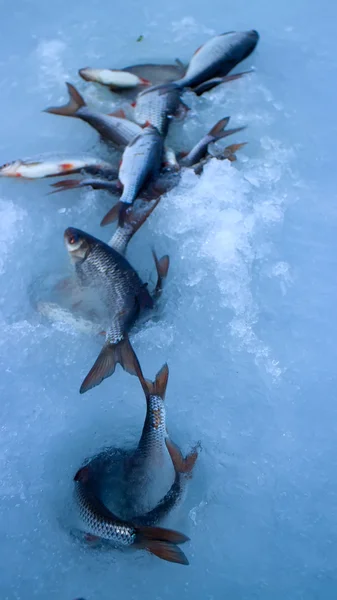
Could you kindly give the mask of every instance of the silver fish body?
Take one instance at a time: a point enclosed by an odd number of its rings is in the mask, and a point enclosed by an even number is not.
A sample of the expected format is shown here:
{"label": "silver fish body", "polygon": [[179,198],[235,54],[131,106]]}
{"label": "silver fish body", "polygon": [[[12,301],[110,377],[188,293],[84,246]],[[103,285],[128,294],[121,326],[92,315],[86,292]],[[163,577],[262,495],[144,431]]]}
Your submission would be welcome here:
{"label": "silver fish body", "polygon": [[162,93],[158,90],[152,90],[142,92],[138,94],[134,113],[136,122],[142,125],[149,123],[156,128],[161,135],[165,137],[168,132],[170,118],[177,113],[180,103],[180,93],[178,89],[169,89],[166,93]]}
{"label": "silver fish body", "polygon": [[120,201],[126,204],[132,204],[146,183],[147,183],[159,173],[163,158],[163,139],[159,132],[152,126],[148,126],[143,130],[141,134],[134,138],[124,151],[122,161],[119,172],[119,179],[123,186],[123,192]]}
{"label": "silver fish body", "polygon": [[228,32],[214,37],[210,39],[195,52],[183,77],[170,84],[157,87],[166,89],[172,86],[182,90],[189,87],[192,88],[212,79],[211,78],[224,76],[240,62],[249,56],[254,49],[259,39],[259,34],[254,30],[243,32]]}
{"label": "silver fish body", "polygon": [[107,176],[114,172],[113,167],[106,162],[90,156],[81,158],[65,157],[54,158],[50,157],[25,160],[16,160],[10,163],[0,166],[0,176],[5,177],[12,177],[28,179],[37,179],[77,173],[81,171],[94,174],[98,173]]}

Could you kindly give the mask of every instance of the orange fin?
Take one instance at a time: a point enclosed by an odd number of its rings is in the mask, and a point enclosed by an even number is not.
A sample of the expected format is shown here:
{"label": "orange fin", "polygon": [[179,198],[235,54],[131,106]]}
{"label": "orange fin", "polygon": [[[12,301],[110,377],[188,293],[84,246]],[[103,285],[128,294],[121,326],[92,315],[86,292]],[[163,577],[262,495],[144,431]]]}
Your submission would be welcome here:
{"label": "orange fin", "polygon": [[149,81],[149,80],[145,78],[139,77],[140,80],[142,85],[151,86],[151,81]]}
{"label": "orange fin", "polygon": [[183,474],[191,474],[195,464],[198,457],[198,445],[184,458],[178,446],[171,441],[170,438],[166,438],[165,442],[173,464],[176,472]]}
{"label": "orange fin", "polygon": [[179,547],[174,544],[160,540],[147,540],[146,538],[139,541],[141,542],[135,543],[136,547],[143,548],[159,558],[173,563],[185,565],[189,565],[189,561],[184,553]]}
{"label": "orange fin", "polygon": [[126,334],[123,339],[116,344],[106,343],[103,347],[93,366],[84,380],[80,388],[80,394],[84,393],[96,386],[97,386],[105,379],[109,377],[113,374],[118,363],[122,366],[124,370],[133,375],[140,377],[142,377],[142,371],[137,357],[130,343],[128,336]]}
{"label": "orange fin", "polygon": [[231,162],[236,162],[237,158],[235,153],[247,144],[249,142],[245,142],[243,143],[233,144],[226,147],[224,150],[223,154],[225,159],[227,159]]}
{"label": "orange fin", "polygon": [[164,280],[166,279],[169,268],[170,260],[168,255],[164,255],[159,261],[154,250],[152,250],[153,257],[154,259],[157,272],[157,281],[154,293],[155,298],[157,298],[161,295],[163,287]]}
{"label": "orange fin", "polygon": [[109,114],[108,116],[113,116],[119,118],[126,119],[126,115],[123,109],[117,109],[117,110]]}
{"label": "orange fin", "polygon": [[77,179],[69,179],[65,180],[62,180],[55,183],[51,184],[51,187],[57,188],[47,194],[50,195],[57,193],[61,191],[65,191],[70,189],[74,189],[80,187],[81,187],[81,180]]}
{"label": "orange fin", "polygon": [[77,90],[73,85],[67,82],[66,83],[69,95],[69,102],[63,106],[57,107],[49,107],[42,112],[46,112],[59,115],[66,116],[71,116],[75,117],[78,110],[82,107],[87,106],[83,98]]}
{"label": "orange fin", "polygon": [[168,381],[169,372],[168,365],[165,363],[159,372],[157,373],[155,381],[153,382],[149,380],[145,380],[148,393],[148,395],[159,396],[163,400],[165,399],[166,389]]}

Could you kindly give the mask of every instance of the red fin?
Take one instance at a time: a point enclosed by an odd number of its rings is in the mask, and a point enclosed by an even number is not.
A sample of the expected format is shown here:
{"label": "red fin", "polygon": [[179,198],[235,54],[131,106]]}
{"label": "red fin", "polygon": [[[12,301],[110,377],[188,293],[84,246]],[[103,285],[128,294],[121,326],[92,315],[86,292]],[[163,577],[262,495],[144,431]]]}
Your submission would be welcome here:
{"label": "red fin", "polygon": [[198,457],[198,445],[184,458],[178,446],[172,442],[169,438],[166,438],[165,442],[173,464],[176,472],[183,474],[190,474],[194,467],[196,461]]}
{"label": "red fin", "polygon": [[84,466],[78,470],[74,477],[74,481],[79,481],[83,483],[87,483],[90,478],[90,467],[88,466]]}
{"label": "red fin", "polygon": [[120,212],[123,203],[119,201],[108,211],[101,221],[100,226],[103,226],[102,227],[106,225],[114,222],[118,219]]}
{"label": "red fin", "polygon": [[157,282],[154,293],[156,298],[158,298],[162,292],[164,280],[166,279],[169,267],[170,260],[168,255],[163,256],[159,261],[153,249],[152,253],[154,258],[157,272]]}
{"label": "red fin", "polygon": [[119,118],[125,119],[126,117],[126,115],[123,109],[117,109],[117,110],[109,114],[108,116],[113,116]]}
{"label": "red fin", "polygon": [[69,96],[70,98],[68,103],[62,106],[58,107],[50,107],[44,110],[44,112],[66,116],[76,116],[77,111],[82,107],[87,106],[84,100],[75,87],[71,83],[66,83],[68,90]]}
{"label": "red fin", "polygon": [[151,86],[151,81],[149,81],[149,80],[145,78],[139,77],[139,78],[141,81],[142,85]]}
{"label": "red fin", "polygon": [[48,195],[54,194],[60,192],[60,191],[64,191],[81,187],[81,180],[75,179],[69,179],[65,180],[62,180],[55,183],[51,184],[51,187],[57,188],[56,189],[48,193]]}
{"label": "red fin", "polygon": [[147,550],[152,554],[163,560],[174,563],[179,564],[185,565],[189,565],[189,561],[184,553],[179,547],[174,544],[160,540],[148,540],[144,539],[137,543],[136,542],[136,547],[143,548]]}
{"label": "red fin", "polygon": [[137,104],[135,100],[134,102],[131,103],[131,107],[134,108],[135,108]]}
{"label": "red fin", "polygon": [[152,126],[151,122],[147,120],[141,127],[144,129],[148,127]]}
{"label": "red fin", "polygon": [[220,120],[213,126],[209,132],[209,135],[216,137],[221,133],[223,133],[223,131],[226,127],[230,119],[230,117],[227,117]]}
{"label": "red fin", "polygon": [[172,543],[173,544],[181,544],[189,541],[191,539],[187,536],[177,531],[164,528],[158,527],[137,526],[137,535],[140,535],[143,539],[150,540],[160,540]]}
{"label": "red fin", "polygon": [[163,400],[165,399],[166,389],[168,381],[169,372],[168,365],[165,363],[161,369],[157,374],[154,383],[149,380],[145,380],[147,389],[148,391],[148,395],[159,396]]}
{"label": "red fin", "polygon": [[127,335],[118,343],[114,344],[106,343],[102,349],[96,361],[81,385],[80,390],[81,395],[94,387],[99,385],[103,380],[111,376],[115,370],[116,364],[120,363],[124,370],[133,375],[140,377],[142,377],[142,371],[137,357],[131,345]]}
{"label": "red fin", "polygon": [[67,172],[67,171],[72,170],[73,170],[74,166],[72,163],[63,163],[61,164],[60,165],[61,169]]}

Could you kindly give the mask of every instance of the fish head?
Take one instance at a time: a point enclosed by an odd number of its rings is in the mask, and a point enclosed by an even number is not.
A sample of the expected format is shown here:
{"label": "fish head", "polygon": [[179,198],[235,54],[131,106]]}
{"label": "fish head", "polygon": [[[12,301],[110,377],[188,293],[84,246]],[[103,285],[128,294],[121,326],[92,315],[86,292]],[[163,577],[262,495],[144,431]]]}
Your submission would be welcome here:
{"label": "fish head", "polygon": [[73,262],[77,262],[85,260],[91,250],[92,246],[92,237],[84,232],[80,230],[75,228],[70,227],[65,230],[64,235],[65,244],[68,251]]}
{"label": "fish head", "polygon": [[1,176],[10,177],[20,177],[19,169],[23,164],[24,163],[20,160],[15,160],[14,162],[8,163],[5,164],[0,167],[0,174]]}

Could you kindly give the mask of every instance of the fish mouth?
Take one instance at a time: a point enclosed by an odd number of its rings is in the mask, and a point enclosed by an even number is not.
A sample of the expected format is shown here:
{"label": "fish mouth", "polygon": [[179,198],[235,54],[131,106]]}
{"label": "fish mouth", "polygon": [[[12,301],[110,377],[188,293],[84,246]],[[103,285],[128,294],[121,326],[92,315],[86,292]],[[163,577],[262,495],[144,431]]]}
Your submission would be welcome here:
{"label": "fish mouth", "polygon": [[90,73],[91,69],[88,67],[84,68],[83,68],[78,71],[79,75],[86,81],[92,81],[92,75],[90,78]]}

